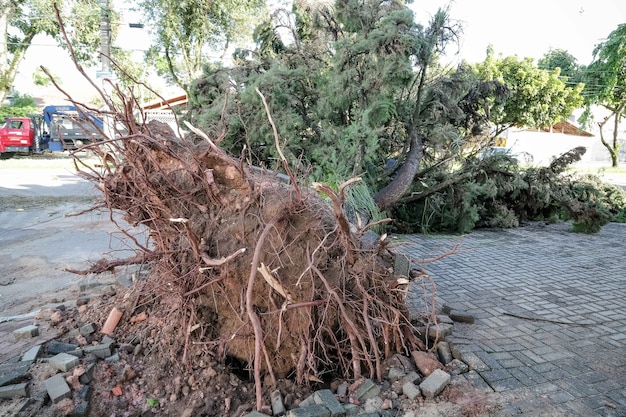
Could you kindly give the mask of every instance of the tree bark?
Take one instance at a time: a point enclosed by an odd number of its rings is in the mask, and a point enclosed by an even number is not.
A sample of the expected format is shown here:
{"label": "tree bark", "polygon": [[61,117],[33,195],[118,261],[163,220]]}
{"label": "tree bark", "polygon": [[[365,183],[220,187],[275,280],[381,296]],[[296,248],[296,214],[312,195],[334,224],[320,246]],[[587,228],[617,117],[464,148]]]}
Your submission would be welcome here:
{"label": "tree bark", "polygon": [[615,120],[614,118],[613,141],[613,152],[611,153],[612,159],[612,167],[617,168],[619,167],[619,156],[620,144],[618,138],[619,127],[621,119],[621,116],[626,106],[626,101],[625,103],[620,104],[616,110],[614,114]]}
{"label": "tree bark", "polygon": [[418,170],[423,154],[423,138],[415,129],[411,129],[411,137],[410,148],[404,163],[397,172],[395,178],[386,186],[379,191],[374,196],[374,200],[380,210],[386,210],[393,206],[407,191],[411,186],[414,178]]}
{"label": "tree bark", "polygon": [[605,117],[603,121],[598,123],[600,138],[600,140],[603,145],[608,151],[610,155],[612,167],[618,168],[619,164],[618,152],[617,129],[613,134],[613,142],[612,144],[607,141],[604,136],[604,127],[612,115],[618,119],[614,112],[613,114]]}
{"label": "tree bark", "polygon": [[418,131],[418,121],[421,117],[422,107],[422,98],[426,87],[426,77],[427,71],[431,64],[439,43],[444,39],[444,33],[447,29],[446,24],[448,18],[447,14],[440,9],[434,17],[427,31],[426,43],[423,47],[424,53],[418,56],[419,65],[421,66],[415,107],[408,128],[408,134],[409,150],[404,163],[397,172],[395,178],[386,186],[375,194],[373,198],[380,210],[387,210],[397,203],[400,199],[410,188],[420,165],[423,155],[424,138]]}

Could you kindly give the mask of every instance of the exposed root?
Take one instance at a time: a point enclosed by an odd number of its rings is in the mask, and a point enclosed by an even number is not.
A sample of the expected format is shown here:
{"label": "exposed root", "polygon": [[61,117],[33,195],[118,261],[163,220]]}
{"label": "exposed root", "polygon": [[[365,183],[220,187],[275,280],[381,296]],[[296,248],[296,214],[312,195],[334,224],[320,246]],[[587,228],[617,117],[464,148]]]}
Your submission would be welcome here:
{"label": "exposed root", "polygon": [[92,264],[90,268],[86,270],[78,270],[69,268],[65,268],[64,271],[79,275],[99,274],[112,271],[117,267],[130,265],[145,264],[158,258],[158,254],[151,252],[142,253],[130,258],[108,260],[110,259],[102,259]]}
{"label": "exposed root", "polygon": [[[272,228],[283,218],[283,213],[278,213],[264,228],[256,244],[246,291],[246,310],[251,322],[254,332],[255,339],[254,348],[254,376],[256,393],[257,409],[261,409],[262,405],[262,397],[261,366],[261,350],[265,351],[263,344],[263,331],[260,320],[254,309],[254,284],[260,261],[261,251],[263,245]],[[268,369],[272,370],[271,364],[268,360]]]}

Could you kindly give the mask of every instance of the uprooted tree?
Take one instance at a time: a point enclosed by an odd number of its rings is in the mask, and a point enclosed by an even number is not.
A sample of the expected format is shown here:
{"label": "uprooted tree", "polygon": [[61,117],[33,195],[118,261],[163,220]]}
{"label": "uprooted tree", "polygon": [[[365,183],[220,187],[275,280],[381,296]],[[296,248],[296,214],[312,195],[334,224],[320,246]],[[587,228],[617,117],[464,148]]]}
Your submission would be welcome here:
{"label": "uprooted tree", "polygon": [[[253,51],[237,51],[233,68],[207,65],[203,76],[196,80],[189,91],[190,110],[187,116],[192,123],[213,134],[225,131],[223,147],[235,154],[243,153],[252,163],[273,168],[277,155],[270,130],[255,90],[259,88],[266,94],[279,128],[284,154],[291,165],[310,172],[310,177],[334,186],[353,176],[361,176],[369,188],[377,206],[384,211],[409,189],[422,160],[429,120],[427,116],[436,105],[427,93],[438,53],[456,35],[445,11],[439,10],[426,28],[415,23],[413,13],[402,2],[384,3],[373,1],[342,1],[332,4],[295,1],[293,11],[277,10],[272,17],[258,26],[255,33],[257,48]],[[290,41],[279,35],[284,22],[289,22]],[[385,162],[391,159],[397,162],[389,169]]]}
{"label": "uprooted tree", "polygon": [[447,68],[441,53],[454,44],[461,29],[449,19],[447,11],[439,10],[426,26],[416,23],[414,15],[403,1],[394,2],[339,0],[335,2],[295,1],[292,11],[280,10],[256,28],[256,48],[236,53],[233,66],[206,65],[203,76],[195,80],[190,91],[187,117],[195,125],[215,135],[226,132],[221,146],[235,154],[243,154],[252,163],[273,168],[278,160],[275,147],[267,145],[274,141],[254,88],[260,88],[266,95],[279,129],[284,154],[293,166],[310,169],[310,177],[333,185],[353,176],[361,176],[379,210],[394,209],[407,194],[420,191],[428,172],[439,171],[455,176],[455,170],[476,147],[492,145],[495,137],[511,126],[548,126],[567,117],[580,103],[580,86],[569,87],[560,79],[557,71],[550,72],[538,69],[531,60],[521,60],[515,57],[497,58],[492,51],[480,65],[461,64],[457,69]]}
{"label": "uprooted tree", "polygon": [[[374,223],[349,222],[343,210],[346,189],[361,179],[354,177],[335,189],[319,182],[311,185],[294,172],[282,152],[270,109],[261,91],[257,91],[273,134],[275,147],[288,181],[246,164],[244,159],[232,157],[218,146],[224,136],[210,136],[188,124],[194,134],[182,137],[163,122],[137,120],[137,99],[109,81],[107,93],[91,82],[109,108],[100,113],[112,121],[112,137],[85,146],[103,162],[96,168],[77,156],[75,160],[78,172],[102,191],[102,206],[121,214],[129,225],[119,227],[136,245],[137,255],[125,260],[101,261],[81,273],[107,271],[121,265],[147,264],[151,273],[120,300],[129,316],[144,312],[157,318],[161,331],[170,330],[178,337],[163,337],[159,347],[167,362],[190,369],[206,355],[224,360],[228,355],[244,362],[254,375],[257,409],[263,408],[264,386],[291,375],[300,384],[333,375],[353,379],[363,377],[383,379],[382,361],[395,353],[408,353],[428,347],[411,320],[405,299],[412,274],[396,275],[393,268],[394,254],[386,236],[365,236]],[[148,243],[136,239],[133,229],[137,225],[147,230]],[[94,111],[66,96],[81,112]],[[423,320],[427,325],[431,315],[424,313]]]}

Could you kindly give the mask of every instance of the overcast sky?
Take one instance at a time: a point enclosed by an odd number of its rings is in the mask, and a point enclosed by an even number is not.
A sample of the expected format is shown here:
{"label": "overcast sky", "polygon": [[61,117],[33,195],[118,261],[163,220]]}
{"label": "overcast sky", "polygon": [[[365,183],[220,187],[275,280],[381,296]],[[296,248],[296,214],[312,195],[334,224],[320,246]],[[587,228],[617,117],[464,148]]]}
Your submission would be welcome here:
{"label": "overcast sky", "polygon": [[452,2],[437,0],[415,0],[411,6],[419,22],[426,23],[439,7],[445,8],[449,3],[451,18],[463,24],[464,30],[461,41],[461,57],[471,62],[482,61],[485,57],[485,52],[489,44],[493,44],[496,55],[540,58],[550,49],[565,49],[577,58],[579,64],[590,64],[593,48],[621,23],[626,23],[626,0],[527,0],[523,1],[499,0],[457,0]]}

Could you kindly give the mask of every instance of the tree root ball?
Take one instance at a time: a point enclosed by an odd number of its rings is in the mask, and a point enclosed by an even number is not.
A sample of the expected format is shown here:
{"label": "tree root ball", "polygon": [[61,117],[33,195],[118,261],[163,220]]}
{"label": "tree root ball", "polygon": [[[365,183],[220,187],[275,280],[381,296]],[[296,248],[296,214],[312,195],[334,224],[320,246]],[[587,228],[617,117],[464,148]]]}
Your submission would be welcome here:
{"label": "tree root ball", "polygon": [[[317,187],[324,195],[292,178],[289,184],[259,169],[252,169],[228,155],[209,140],[200,144],[178,139],[166,125],[153,122],[133,129],[138,133],[94,146],[93,150],[108,163],[101,175],[85,169],[82,173],[102,189],[105,204],[112,210],[121,210],[129,224],[148,227],[151,244],[140,247],[143,259],[150,260],[150,276],[136,291],[135,302],[128,313],[132,316],[149,309],[167,320],[159,330],[177,333],[161,346],[176,363],[187,364],[208,351],[216,357],[232,356],[248,364],[256,371],[271,377],[294,376],[299,383],[316,380],[329,373],[346,377],[382,377],[381,361],[397,352],[406,354],[421,347],[412,327],[404,300],[406,282],[397,280],[390,266],[393,258],[383,239],[373,247],[360,245],[360,230],[349,225],[342,209],[342,193],[321,185]],[[152,321],[148,320],[132,326],[149,326]]]}

